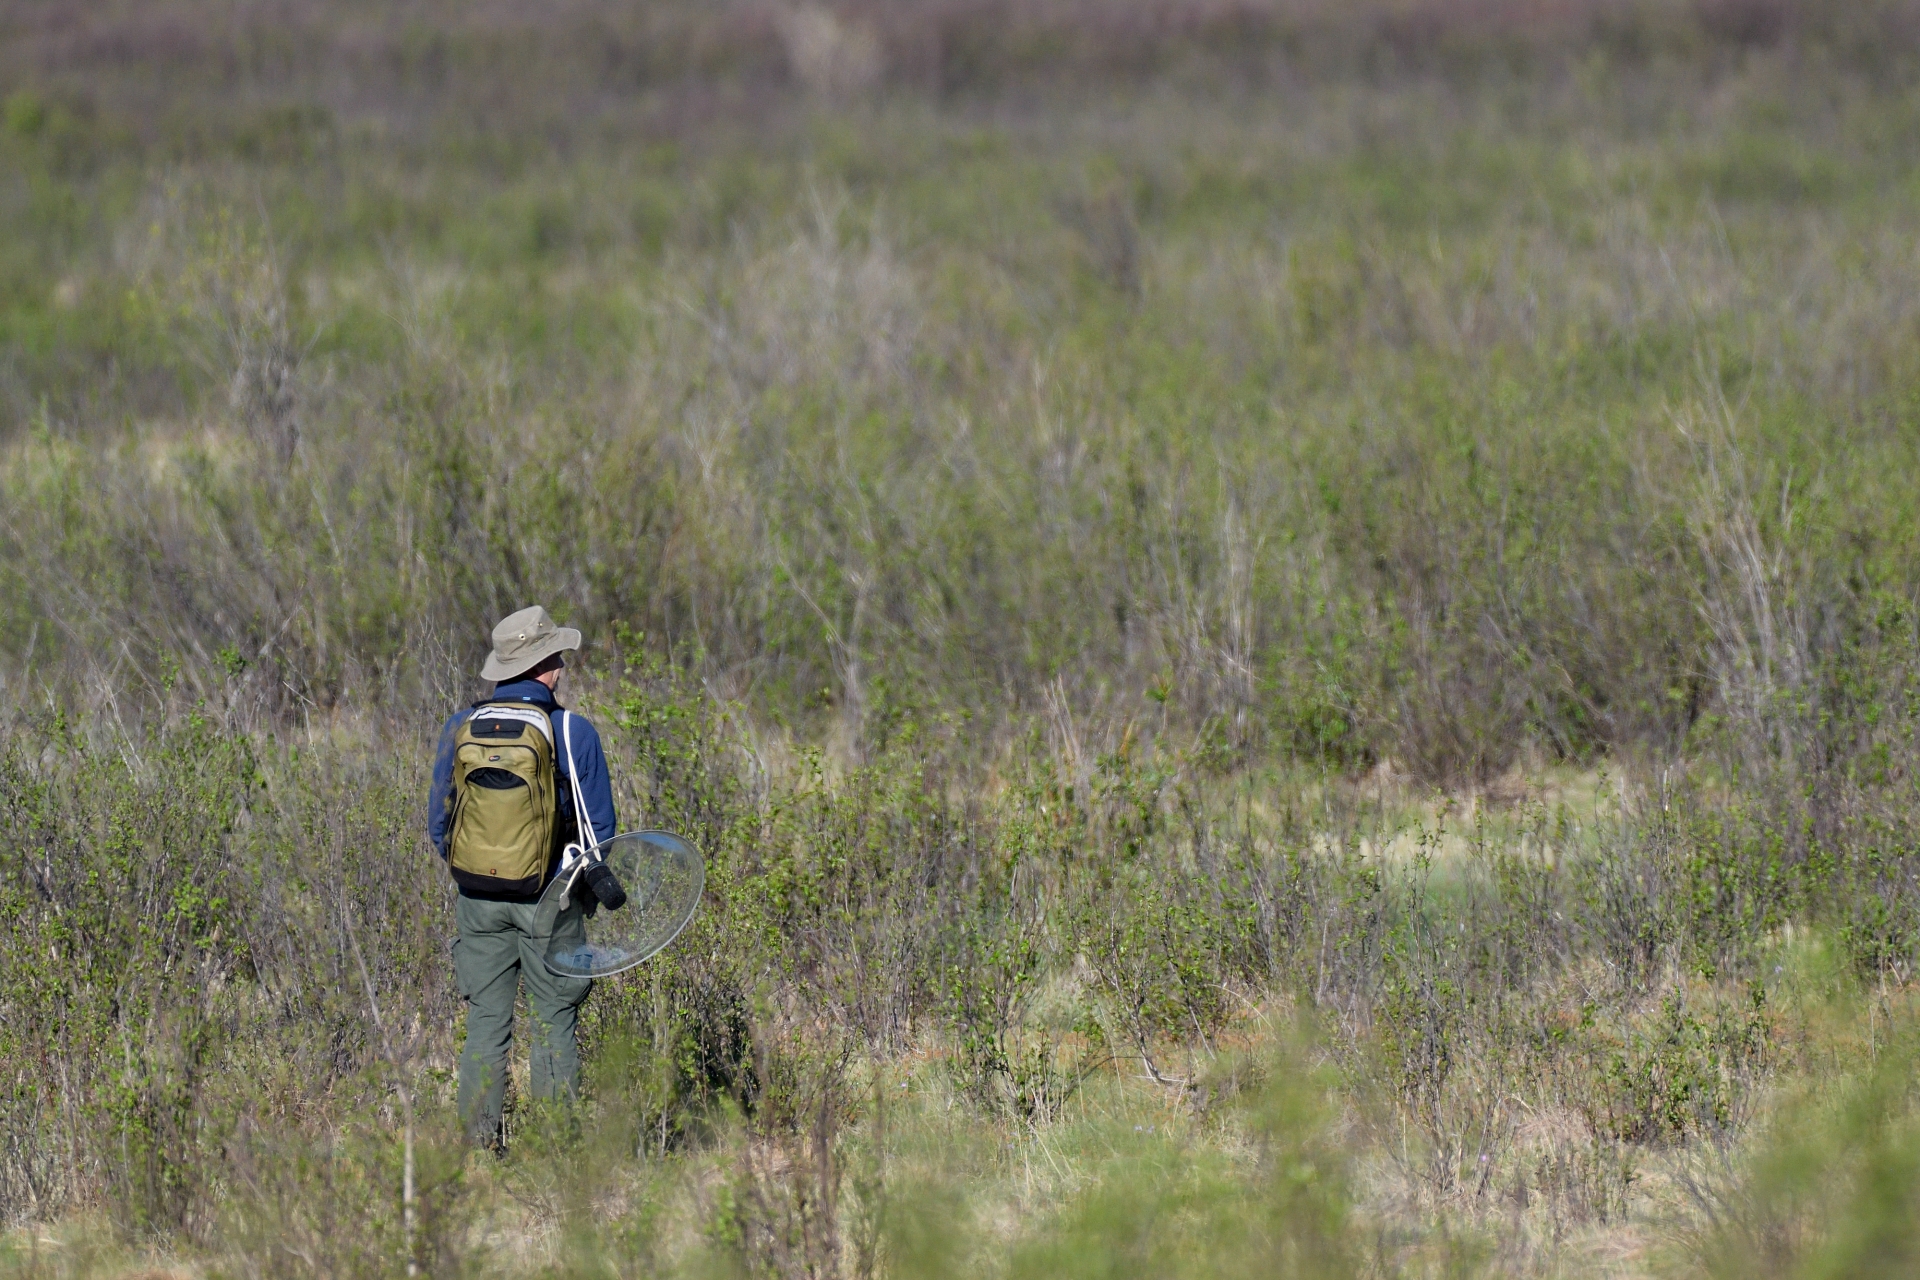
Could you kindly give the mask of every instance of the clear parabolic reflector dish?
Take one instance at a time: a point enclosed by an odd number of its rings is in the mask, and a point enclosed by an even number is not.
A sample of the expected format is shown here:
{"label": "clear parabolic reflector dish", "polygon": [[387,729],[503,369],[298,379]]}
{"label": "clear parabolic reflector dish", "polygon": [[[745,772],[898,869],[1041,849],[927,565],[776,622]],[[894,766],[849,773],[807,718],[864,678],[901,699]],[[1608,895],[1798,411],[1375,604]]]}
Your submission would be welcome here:
{"label": "clear parabolic reflector dish", "polygon": [[541,899],[539,917],[548,939],[544,959],[549,970],[567,977],[605,977],[643,963],[672,942],[691,920],[699,905],[704,886],[704,861],[691,843],[670,832],[649,830],[621,834],[599,846],[605,862],[626,890],[627,902],[615,911],[597,905],[584,884],[573,886],[574,877],[556,877]]}

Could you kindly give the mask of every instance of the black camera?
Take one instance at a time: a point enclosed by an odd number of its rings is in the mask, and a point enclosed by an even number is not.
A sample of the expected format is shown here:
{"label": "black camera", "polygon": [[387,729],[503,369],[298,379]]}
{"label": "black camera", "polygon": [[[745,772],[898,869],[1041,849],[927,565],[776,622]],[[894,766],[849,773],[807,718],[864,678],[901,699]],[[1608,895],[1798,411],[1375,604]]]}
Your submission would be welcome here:
{"label": "black camera", "polygon": [[595,861],[586,866],[583,875],[587,886],[600,905],[611,911],[620,909],[627,903],[627,894],[615,875],[603,862]]}

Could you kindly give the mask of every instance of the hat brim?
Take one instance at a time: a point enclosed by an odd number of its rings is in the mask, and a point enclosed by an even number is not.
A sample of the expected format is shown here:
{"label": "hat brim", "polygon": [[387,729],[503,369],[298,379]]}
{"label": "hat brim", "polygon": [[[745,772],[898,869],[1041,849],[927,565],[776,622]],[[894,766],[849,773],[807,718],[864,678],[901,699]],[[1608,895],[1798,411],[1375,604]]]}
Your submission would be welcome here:
{"label": "hat brim", "polygon": [[490,652],[481,672],[481,679],[497,682],[508,680],[524,673],[556,653],[578,650],[581,642],[581,631],[573,628],[556,628],[552,634],[523,654],[517,655],[512,660],[503,660],[497,651]]}

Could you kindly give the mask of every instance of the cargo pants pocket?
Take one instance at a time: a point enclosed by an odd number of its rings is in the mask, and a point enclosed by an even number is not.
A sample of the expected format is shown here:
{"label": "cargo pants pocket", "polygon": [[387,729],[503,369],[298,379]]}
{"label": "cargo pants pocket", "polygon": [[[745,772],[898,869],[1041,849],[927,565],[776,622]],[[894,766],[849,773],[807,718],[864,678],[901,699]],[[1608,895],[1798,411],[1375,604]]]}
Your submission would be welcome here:
{"label": "cargo pants pocket", "polygon": [[452,969],[456,994],[464,1001],[470,1003],[473,996],[473,987],[463,969],[462,960],[462,938],[456,933],[449,942],[449,957]]}
{"label": "cargo pants pocket", "polygon": [[553,1006],[576,1007],[585,999],[593,980],[560,973],[548,968],[544,958],[550,945],[556,938],[563,943],[584,942],[584,936],[577,908],[571,908],[556,921],[551,935],[536,934],[529,937],[523,954],[522,973],[530,995],[536,993]]}

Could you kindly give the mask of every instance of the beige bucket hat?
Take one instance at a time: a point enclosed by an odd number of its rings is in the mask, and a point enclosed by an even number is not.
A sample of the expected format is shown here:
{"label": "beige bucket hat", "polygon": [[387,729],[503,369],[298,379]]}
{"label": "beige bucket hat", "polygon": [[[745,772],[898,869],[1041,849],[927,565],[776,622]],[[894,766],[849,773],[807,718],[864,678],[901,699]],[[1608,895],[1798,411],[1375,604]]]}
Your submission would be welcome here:
{"label": "beige bucket hat", "polygon": [[516,612],[501,620],[492,630],[492,649],[481,672],[482,679],[498,682],[520,675],[555,653],[578,650],[582,635],[577,629],[557,627],[546,610],[536,605]]}

